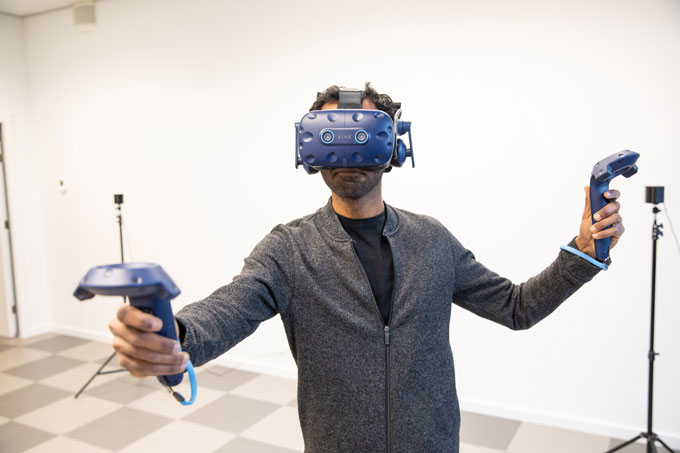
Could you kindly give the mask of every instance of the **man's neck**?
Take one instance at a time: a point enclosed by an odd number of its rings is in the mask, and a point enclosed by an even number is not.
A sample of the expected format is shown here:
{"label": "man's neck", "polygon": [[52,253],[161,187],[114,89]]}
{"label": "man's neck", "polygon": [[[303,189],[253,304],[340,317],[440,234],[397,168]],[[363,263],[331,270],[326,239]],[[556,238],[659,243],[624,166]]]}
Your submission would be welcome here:
{"label": "man's neck", "polygon": [[381,184],[379,183],[374,189],[363,197],[354,199],[350,198],[342,198],[332,192],[332,205],[335,212],[344,217],[356,219],[360,219],[374,217],[382,213],[385,209],[381,191]]}

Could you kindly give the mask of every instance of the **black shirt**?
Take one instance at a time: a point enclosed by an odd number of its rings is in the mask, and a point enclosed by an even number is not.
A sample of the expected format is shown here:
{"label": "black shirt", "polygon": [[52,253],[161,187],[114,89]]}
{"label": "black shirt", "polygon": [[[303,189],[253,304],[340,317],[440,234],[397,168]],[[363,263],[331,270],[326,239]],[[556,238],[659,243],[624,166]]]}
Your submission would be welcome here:
{"label": "black shirt", "polygon": [[382,234],[387,214],[383,212],[377,216],[365,219],[353,219],[337,215],[343,227],[352,239],[358,258],[366,273],[375,299],[384,323],[388,324],[391,309],[394,277],[392,253],[386,237]]}

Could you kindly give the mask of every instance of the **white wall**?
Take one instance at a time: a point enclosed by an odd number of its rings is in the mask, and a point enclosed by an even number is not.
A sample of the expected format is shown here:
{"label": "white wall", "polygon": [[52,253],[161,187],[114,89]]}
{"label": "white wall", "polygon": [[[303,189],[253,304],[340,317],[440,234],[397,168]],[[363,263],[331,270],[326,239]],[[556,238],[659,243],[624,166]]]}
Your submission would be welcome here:
{"label": "white wall", "polygon": [[[49,329],[53,323],[51,313],[53,306],[54,270],[47,270],[45,237],[49,226],[45,224],[44,215],[46,208],[44,197],[44,166],[37,149],[31,146],[28,74],[24,34],[24,21],[0,13],[0,122],[3,126],[5,168],[7,176],[7,188],[15,269],[15,290],[18,299],[26,302],[17,304],[21,334],[30,336]],[[9,278],[9,242],[5,240],[3,229],[2,249],[5,268],[5,276]],[[10,319],[8,334],[13,334],[14,319]],[[7,305],[12,306],[11,292],[7,290]]]}
{"label": "white wall", "polygon": [[[417,167],[396,170],[385,177],[385,200],[397,206],[437,217],[489,267],[520,282],[540,270],[577,231],[590,170],[598,159],[625,148],[641,152],[640,173],[630,180],[617,179],[613,186],[621,189],[626,236],[613,252],[614,265],[538,326],[524,333],[509,332],[456,308],[451,328],[462,408],[626,437],[635,435],[646,425],[646,359],[649,315],[651,206],[644,203],[644,185],[665,185],[669,207],[680,229],[678,168],[680,139],[680,5],[670,0],[623,0],[543,2],[534,1],[362,2],[351,0],[334,9],[314,1],[264,2],[113,0],[97,4],[99,28],[89,35],[74,32],[69,11],[59,11],[25,20],[34,145],[47,177],[34,183],[46,203],[47,265],[52,327],[61,331],[93,337],[108,337],[106,325],[120,302],[101,298],[78,304],[70,294],[89,266],[119,260],[113,193],[125,193],[124,214],[133,260],[160,262],[184,291],[174,309],[200,298],[238,274],[244,256],[274,225],[310,212],[325,202],[328,192],[320,178],[293,169],[293,124],[309,107],[317,91],[333,83],[357,86],[368,80],[404,104],[405,119],[412,121]],[[680,259],[665,218],[666,232],[660,243],[658,294],[655,430],[667,441],[680,448],[680,337],[677,330]],[[282,374],[295,374],[280,323],[274,320],[220,360]],[[46,299],[24,296],[20,302],[24,311],[46,306]],[[42,319],[25,319],[27,332],[42,327]],[[60,178],[68,183],[66,195],[56,189]],[[33,178],[27,167],[15,177]]]}

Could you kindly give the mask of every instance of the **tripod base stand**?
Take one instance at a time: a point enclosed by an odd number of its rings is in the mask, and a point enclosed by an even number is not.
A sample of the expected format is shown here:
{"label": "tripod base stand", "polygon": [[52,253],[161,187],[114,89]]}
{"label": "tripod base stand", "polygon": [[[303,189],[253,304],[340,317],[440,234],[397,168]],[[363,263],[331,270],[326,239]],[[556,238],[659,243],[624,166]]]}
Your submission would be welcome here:
{"label": "tripod base stand", "polygon": [[624,448],[625,447],[636,442],[638,440],[643,438],[647,438],[647,453],[657,453],[657,449],[655,443],[658,442],[667,450],[671,453],[675,453],[672,449],[659,438],[658,435],[652,432],[648,433],[643,432],[639,435],[608,451],[605,453],[612,453]]}
{"label": "tripod base stand", "polygon": [[95,378],[100,375],[111,374],[125,371],[127,370],[122,369],[107,371],[102,371],[115,356],[116,352],[110,355],[97,371],[96,373],[92,375],[88,381],[84,384],[74,397],[74,398],[78,398],[78,397],[88,386]]}

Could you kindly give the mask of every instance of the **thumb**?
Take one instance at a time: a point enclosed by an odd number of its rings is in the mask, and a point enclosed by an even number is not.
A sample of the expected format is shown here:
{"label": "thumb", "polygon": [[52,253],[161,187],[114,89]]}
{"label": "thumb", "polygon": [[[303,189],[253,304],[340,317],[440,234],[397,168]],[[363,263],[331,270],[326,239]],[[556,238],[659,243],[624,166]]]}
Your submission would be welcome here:
{"label": "thumb", "polygon": [[591,207],[590,203],[589,186],[584,186],[585,196],[585,204],[583,213],[582,217],[583,219],[587,218],[591,218]]}

